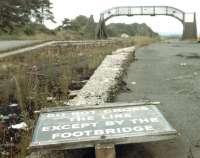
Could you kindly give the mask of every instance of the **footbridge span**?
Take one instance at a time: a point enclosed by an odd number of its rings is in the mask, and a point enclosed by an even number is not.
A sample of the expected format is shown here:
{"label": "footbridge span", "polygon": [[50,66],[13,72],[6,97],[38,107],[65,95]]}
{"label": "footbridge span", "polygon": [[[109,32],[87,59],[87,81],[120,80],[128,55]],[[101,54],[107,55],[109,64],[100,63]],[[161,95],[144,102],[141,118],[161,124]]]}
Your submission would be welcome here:
{"label": "footbridge span", "polygon": [[[113,17],[119,16],[123,16],[150,15],[150,16],[161,15],[170,16],[175,18],[180,21],[183,25],[183,31],[182,38],[183,40],[188,39],[196,39],[197,37],[196,17],[196,13],[187,13],[183,11],[173,7],[167,6],[123,6],[119,7],[116,7],[106,10],[105,11],[101,13],[99,23],[97,27],[96,37],[99,39],[107,38],[108,36],[106,32],[106,24],[105,26],[106,21]],[[193,17],[192,21],[187,21],[186,18],[187,15],[192,15]]]}

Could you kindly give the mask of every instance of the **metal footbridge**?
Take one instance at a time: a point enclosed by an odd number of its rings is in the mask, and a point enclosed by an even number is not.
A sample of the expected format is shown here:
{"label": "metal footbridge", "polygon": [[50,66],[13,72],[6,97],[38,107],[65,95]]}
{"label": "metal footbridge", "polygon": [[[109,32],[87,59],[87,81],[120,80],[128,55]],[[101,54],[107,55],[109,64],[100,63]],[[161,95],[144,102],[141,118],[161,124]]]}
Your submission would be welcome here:
{"label": "metal footbridge", "polygon": [[[178,20],[183,24],[183,34],[182,39],[192,39],[197,38],[196,18],[196,13],[187,13],[179,9],[173,7],[167,6],[119,6],[121,7],[116,7],[108,9],[101,13],[99,23],[97,27],[96,37],[99,39],[107,38],[108,36],[106,32],[106,24],[105,26],[106,21],[107,21],[113,17],[122,16],[148,16],[146,15],[151,16],[161,15],[170,16],[177,19]],[[188,22],[186,21],[186,17],[189,14],[193,16],[193,21]]]}

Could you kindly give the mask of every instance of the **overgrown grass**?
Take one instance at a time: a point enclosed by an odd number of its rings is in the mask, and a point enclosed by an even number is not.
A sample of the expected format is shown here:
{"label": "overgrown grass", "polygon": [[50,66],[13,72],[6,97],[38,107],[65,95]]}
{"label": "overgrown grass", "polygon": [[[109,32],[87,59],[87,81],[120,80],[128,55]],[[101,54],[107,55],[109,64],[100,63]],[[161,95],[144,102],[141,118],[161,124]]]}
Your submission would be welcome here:
{"label": "overgrown grass", "polygon": [[[87,45],[55,46],[50,46],[36,51],[38,52],[27,53],[0,59],[0,105],[9,104],[9,100],[10,96],[14,96],[21,107],[23,111],[23,115],[25,120],[29,125],[30,128],[33,128],[33,122],[35,121],[29,119],[26,111],[26,107],[32,100],[35,106],[35,110],[39,110],[42,108],[54,106],[61,106],[63,100],[68,100],[69,86],[73,80],[77,81],[86,79],[92,74],[102,61],[106,55],[119,48],[130,46],[134,45],[134,43],[139,46],[146,45],[155,41],[149,38],[143,37],[137,37],[137,38],[126,40],[125,39],[117,41],[111,44],[104,44],[92,46]],[[23,138],[21,144],[22,150],[20,154],[15,157],[20,158],[24,158],[26,154],[26,148],[29,144],[31,137],[31,133],[24,133]],[[57,99],[52,102],[47,101],[47,97],[54,97]]]}
{"label": "overgrown grass", "polygon": [[[23,111],[23,115],[24,119],[28,124],[30,128],[33,128],[33,120],[30,120],[26,111],[26,107],[32,100],[35,106],[35,110],[40,110],[41,108],[55,106],[62,106],[62,100],[68,100],[68,92],[70,83],[74,80],[76,81],[83,80],[92,74],[96,68],[101,62],[106,55],[111,53],[114,50],[120,47],[124,47],[130,45],[130,43],[117,42],[113,44],[106,44],[99,46],[86,46],[82,45],[76,46],[51,46],[41,49],[36,52],[26,54],[22,54],[2,59],[1,58],[0,65],[0,105],[9,104],[9,100],[10,96],[14,96],[21,107]],[[17,157],[21,158],[25,157],[26,153],[26,148],[29,144],[31,137],[31,133],[25,133],[21,136],[23,137],[22,141],[20,145],[22,150]],[[57,99],[53,102],[48,102],[47,97],[54,97]],[[58,88],[60,92],[60,96],[57,94]]]}
{"label": "overgrown grass", "polygon": [[133,38],[133,40],[136,46],[139,47],[145,46],[150,44],[153,43],[157,42],[161,39],[157,38],[153,38],[145,36],[137,36]]}
{"label": "overgrown grass", "polygon": [[47,97],[51,97],[54,89],[48,85],[58,87],[61,91],[63,97],[60,99],[67,99],[68,90],[68,86],[72,80],[79,80],[85,77],[90,76],[106,55],[110,53],[114,50],[118,48],[132,45],[143,46],[154,42],[157,40],[147,37],[136,37],[128,40],[123,39],[119,41],[112,44],[106,44],[99,46],[87,46],[83,45],[73,46],[51,46],[37,50],[31,53],[17,55],[1,59],[0,60],[0,95],[1,97],[0,102],[0,106],[3,100],[9,100],[9,95],[15,96],[20,104],[24,107],[26,103],[27,98],[33,98],[36,103],[38,107],[43,107],[50,106],[46,99]]}

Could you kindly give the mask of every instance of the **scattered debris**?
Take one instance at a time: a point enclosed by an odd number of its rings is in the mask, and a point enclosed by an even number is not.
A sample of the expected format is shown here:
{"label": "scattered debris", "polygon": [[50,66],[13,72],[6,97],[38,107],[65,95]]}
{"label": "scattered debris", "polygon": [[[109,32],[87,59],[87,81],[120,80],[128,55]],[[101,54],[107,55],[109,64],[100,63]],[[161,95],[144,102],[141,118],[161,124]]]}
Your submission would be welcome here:
{"label": "scattered debris", "polygon": [[38,114],[42,111],[39,110],[37,110],[33,112],[35,113],[33,114]]}
{"label": "scattered debris", "polygon": [[45,99],[49,102],[52,102],[56,100],[56,98],[54,97],[48,97]]}
{"label": "scattered debris", "polygon": [[11,104],[7,106],[13,107],[17,107],[19,105],[17,104]]}
{"label": "scattered debris", "polygon": [[19,145],[22,139],[21,134],[22,136],[23,131],[27,131],[28,129],[28,125],[21,119],[23,119],[21,115],[21,109],[19,105],[15,103],[12,104],[3,106],[0,106],[0,148],[0,157],[11,158],[15,155],[21,151],[20,145]]}
{"label": "scattered debris", "polygon": [[69,99],[72,99],[76,97],[80,91],[81,90],[72,90],[74,91],[69,91]]}
{"label": "scattered debris", "polygon": [[152,101],[151,103],[150,101],[150,104],[155,105],[160,105],[160,102],[156,101]]}
{"label": "scattered debris", "polygon": [[134,82],[131,82],[132,85],[136,85],[136,82],[132,81]]}
{"label": "scattered debris", "polygon": [[187,66],[189,64],[185,63],[180,63],[180,66]]}
{"label": "scattered debris", "polygon": [[125,81],[121,81],[120,86],[121,88],[119,89],[123,92],[130,92],[132,90],[127,87],[127,83]]}
{"label": "scattered debris", "polygon": [[22,130],[26,130],[28,126],[27,125],[25,122],[21,122],[21,123],[13,125],[12,124],[10,128],[11,128],[19,130],[21,129]]}

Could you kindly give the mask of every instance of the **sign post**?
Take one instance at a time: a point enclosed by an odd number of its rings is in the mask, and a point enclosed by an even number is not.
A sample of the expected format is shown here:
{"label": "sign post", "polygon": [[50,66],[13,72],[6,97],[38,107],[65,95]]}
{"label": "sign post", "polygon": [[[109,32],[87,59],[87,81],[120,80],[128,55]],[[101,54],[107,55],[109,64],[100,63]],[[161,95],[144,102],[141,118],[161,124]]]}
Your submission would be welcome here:
{"label": "sign post", "polygon": [[124,103],[122,104],[110,104],[98,106],[92,106],[70,107],[67,109],[61,109],[51,110],[41,113],[40,113],[35,129],[33,138],[30,147],[32,151],[43,150],[60,150],[82,148],[95,147],[96,158],[115,158],[115,149],[114,145],[121,144],[136,143],[147,142],[171,139],[177,136],[177,131],[169,124],[161,113],[156,106],[152,105],[144,105],[136,106],[130,103]]}
{"label": "sign post", "polygon": [[115,146],[112,144],[97,144],[99,145],[95,145],[95,152],[96,158],[116,158]]}

